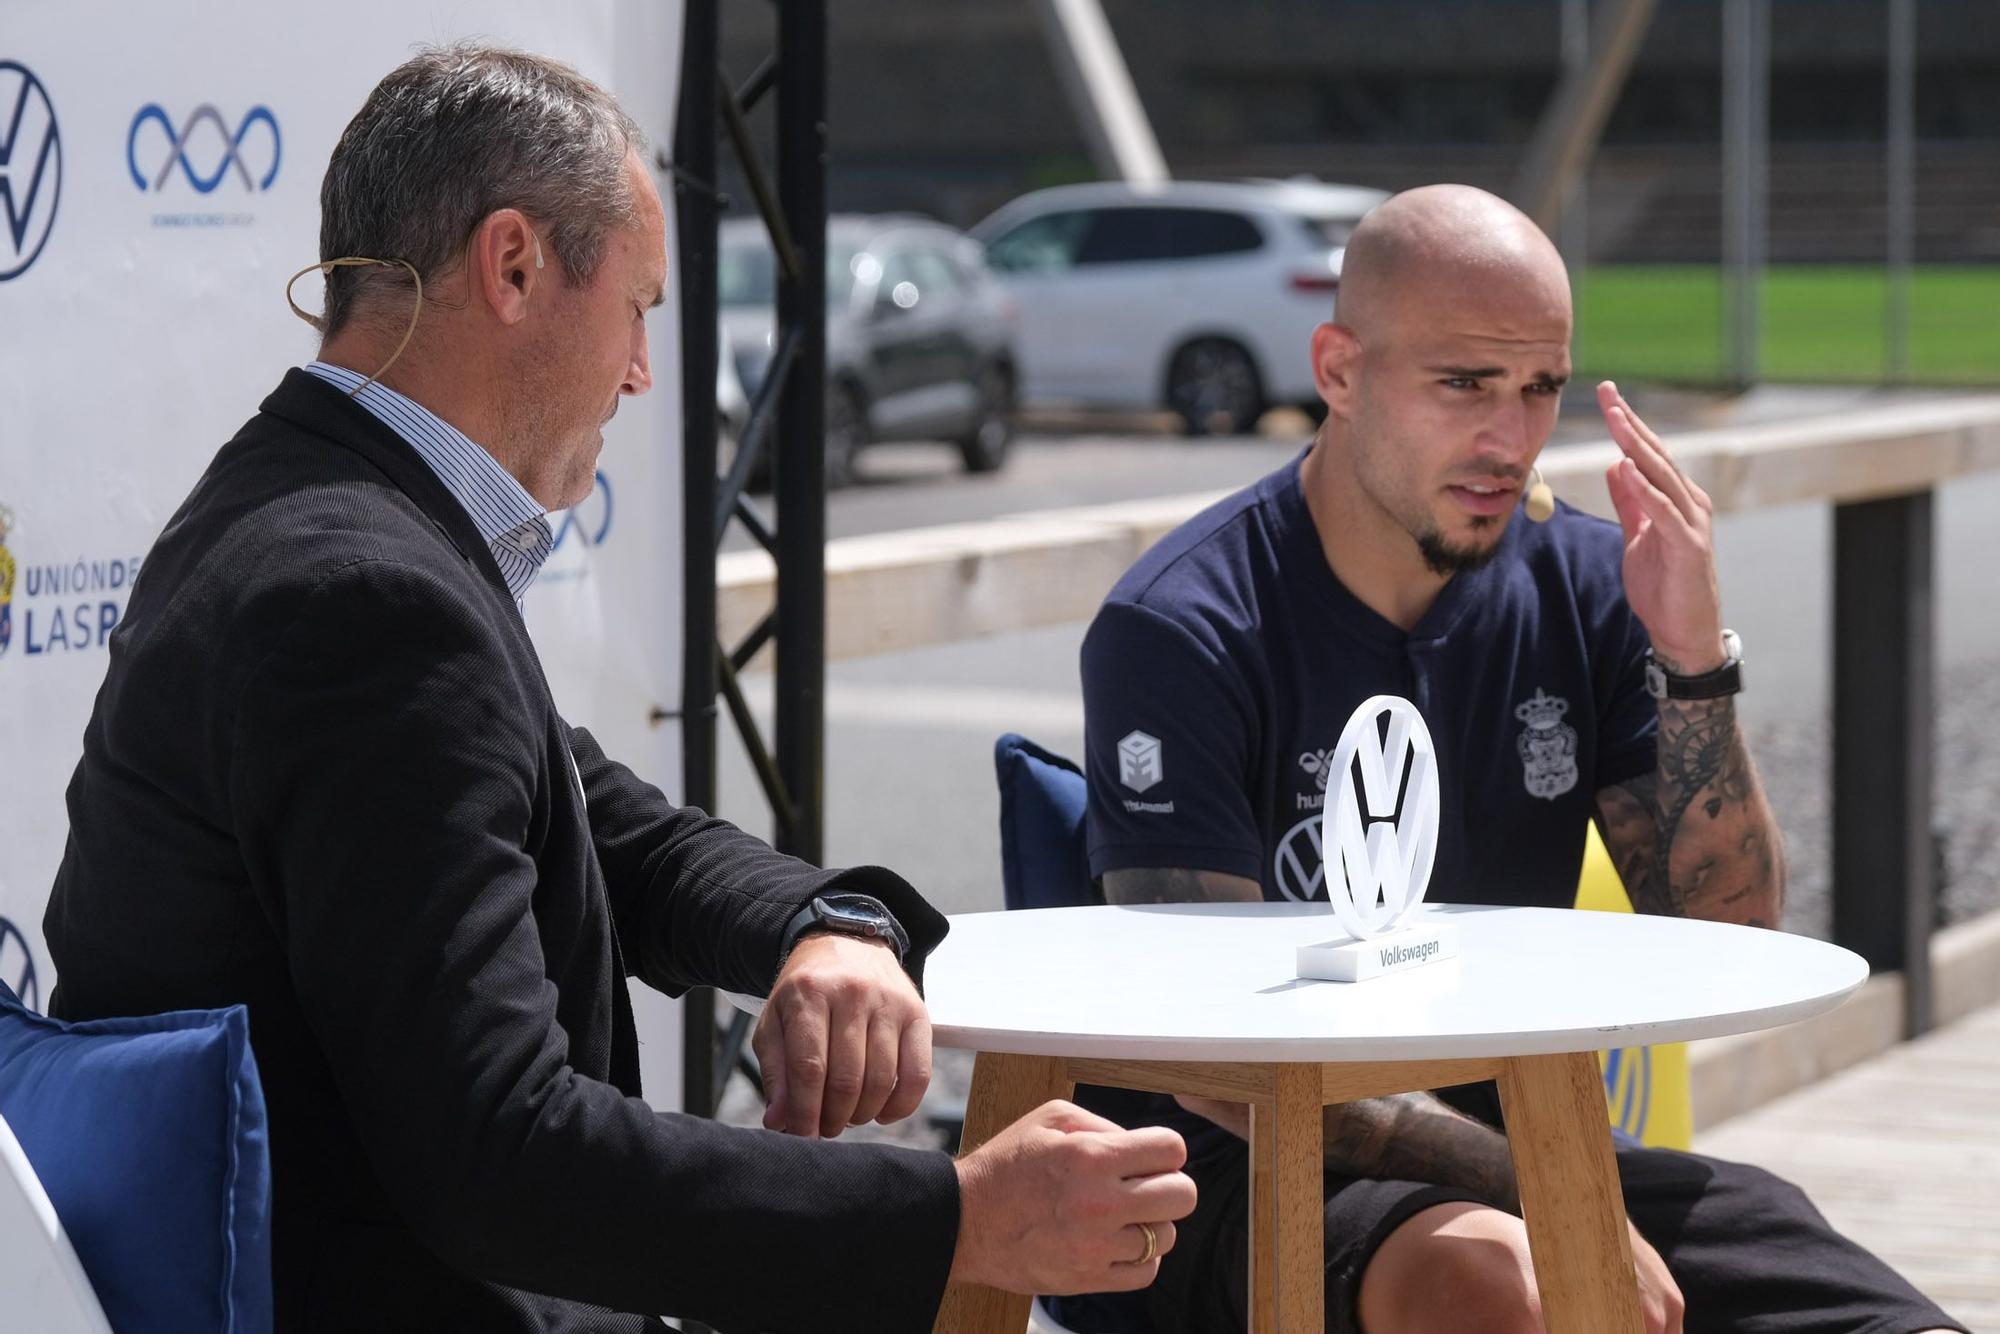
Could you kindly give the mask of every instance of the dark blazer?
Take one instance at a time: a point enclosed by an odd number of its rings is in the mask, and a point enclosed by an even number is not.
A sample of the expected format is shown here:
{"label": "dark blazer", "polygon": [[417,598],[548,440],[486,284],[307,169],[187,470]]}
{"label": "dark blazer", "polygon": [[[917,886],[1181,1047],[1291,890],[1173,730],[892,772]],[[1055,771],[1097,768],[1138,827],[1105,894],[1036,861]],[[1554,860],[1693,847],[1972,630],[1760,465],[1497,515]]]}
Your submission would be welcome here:
{"label": "dark blazer", "polygon": [[917,968],[945,923],[905,882],[879,867],[826,872],[781,855],[726,823],[672,804],[559,717],[514,603],[472,521],[408,444],[337,390],[295,369],[211,464],[142,565],[67,795],[72,830],[44,923],[60,980],[50,1011],[69,1019],[246,1003],[270,1115],[277,1325],[284,1331],[621,1331],[655,1327],[649,1313],[692,1316],[726,1331],[928,1331],[957,1241],[958,1182],[945,1154],[816,1142],[651,1111],[641,1100],[627,975],[674,993],[696,984],[768,992],[783,927],[808,898],[834,884],[881,897],[912,934]]}

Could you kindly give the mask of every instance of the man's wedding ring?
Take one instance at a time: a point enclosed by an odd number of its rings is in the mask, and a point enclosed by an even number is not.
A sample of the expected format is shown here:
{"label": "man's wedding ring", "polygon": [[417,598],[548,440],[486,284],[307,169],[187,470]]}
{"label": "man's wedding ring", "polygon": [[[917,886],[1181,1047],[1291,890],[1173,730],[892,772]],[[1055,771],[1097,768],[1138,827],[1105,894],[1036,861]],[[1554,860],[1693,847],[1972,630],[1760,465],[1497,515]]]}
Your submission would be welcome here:
{"label": "man's wedding ring", "polygon": [[1135,1224],[1143,1234],[1145,1245],[1143,1254],[1133,1263],[1143,1266],[1153,1261],[1159,1255],[1158,1237],[1152,1225],[1144,1222]]}

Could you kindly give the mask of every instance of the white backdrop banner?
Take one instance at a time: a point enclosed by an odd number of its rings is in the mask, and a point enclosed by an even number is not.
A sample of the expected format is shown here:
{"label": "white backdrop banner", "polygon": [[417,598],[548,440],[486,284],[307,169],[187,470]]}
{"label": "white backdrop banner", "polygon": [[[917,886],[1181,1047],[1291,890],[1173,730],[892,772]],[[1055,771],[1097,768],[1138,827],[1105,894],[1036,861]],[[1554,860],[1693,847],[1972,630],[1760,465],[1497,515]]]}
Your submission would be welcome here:
{"label": "white backdrop banner", "polygon": [[[318,190],[333,144],[376,82],[422,43],[484,38],[563,59],[614,91],[657,146],[671,146],[681,39],[681,5],[650,0],[484,0],[480,3],[350,0],[335,10],[295,3],[0,0],[0,977],[40,1008],[55,980],[39,926],[68,827],[62,800],[116,626],[148,547],[203,468],[289,368],[312,359],[316,336],[285,307],[284,279],[318,257]],[[680,339],[673,299],[648,317],[654,391],[624,404],[607,431],[594,495],[555,522],[558,548],[528,603],[528,618],[564,716],[598,733],[609,752],[675,795],[680,765],[678,725],[656,719],[680,700]],[[643,988],[638,994],[648,1097],[668,1107],[679,1098],[678,1026],[670,1003]],[[317,308],[319,281],[309,274],[297,287],[301,306]]]}

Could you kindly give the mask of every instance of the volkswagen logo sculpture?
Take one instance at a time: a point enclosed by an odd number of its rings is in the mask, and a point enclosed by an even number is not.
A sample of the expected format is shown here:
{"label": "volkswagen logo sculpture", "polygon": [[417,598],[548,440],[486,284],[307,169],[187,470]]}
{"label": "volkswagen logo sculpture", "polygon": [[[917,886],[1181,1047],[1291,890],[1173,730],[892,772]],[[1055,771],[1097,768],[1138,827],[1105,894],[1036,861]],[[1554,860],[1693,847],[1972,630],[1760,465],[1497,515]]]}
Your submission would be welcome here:
{"label": "volkswagen logo sculpture", "polygon": [[1456,928],[1429,920],[1410,920],[1425,898],[1436,856],[1440,809],[1440,785],[1435,747],[1424,720],[1413,703],[1397,696],[1377,695],[1363,702],[1348,720],[1327,769],[1329,779],[1323,813],[1324,878],[1331,907],[1348,938],[1297,947],[1298,976],[1355,982],[1451,957],[1456,954]]}

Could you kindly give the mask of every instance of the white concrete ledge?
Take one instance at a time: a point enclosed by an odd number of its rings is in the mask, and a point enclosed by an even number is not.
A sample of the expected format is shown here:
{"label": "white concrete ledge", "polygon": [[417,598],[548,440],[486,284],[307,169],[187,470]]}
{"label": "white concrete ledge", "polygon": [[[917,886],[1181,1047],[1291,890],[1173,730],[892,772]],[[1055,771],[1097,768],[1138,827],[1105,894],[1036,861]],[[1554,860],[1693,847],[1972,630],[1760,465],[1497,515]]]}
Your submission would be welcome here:
{"label": "white concrete ledge", "polygon": [[[1116,579],[1155,541],[1224,493],[1201,493],[835,540],[827,545],[827,657],[834,661],[1088,619]],[[1670,442],[1676,456],[1723,512],[1810,501],[1850,502],[1924,490],[1960,476],[2000,468],[2000,395],[1979,395],[1752,427],[1676,434]],[[772,603],[774,566],[762,551],[725,554],[718,563],[719,629],[726,644],[740,641]],[[1609,441],[1555,449],[1544,454],[1544,473],[1559,496],[1588,511],[1610,516],[1603,474],[1619,453]]]}
{"label": "white concrete ledge", "polygon": [[[834,661],[1090,619],[1114,582],[1144,551],[1188,517],[1227,492],[1127,502],[834,540],[826,547],[827,658]],[[718,559],[718,630],[725,644],[739,642],[772,605],[774,564],[763,551],[726,553]]]}
{"label": "white concrete ledge", "polygon": [[[1788,1027],[1696,1042],[1690,1045],[1690,1082],[1695,1126],[1699,1132],[1895,1047],[1902,1039],[1904,983],[1900,973],[1873,976],[1849,1002],[1834,1011]],[[1936,1025],[1943,1026],[2000,1001],[2000,912],[1938,932],[1932,941],[1933,1003]]]}

